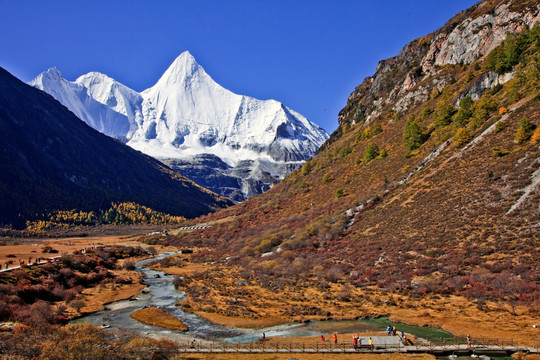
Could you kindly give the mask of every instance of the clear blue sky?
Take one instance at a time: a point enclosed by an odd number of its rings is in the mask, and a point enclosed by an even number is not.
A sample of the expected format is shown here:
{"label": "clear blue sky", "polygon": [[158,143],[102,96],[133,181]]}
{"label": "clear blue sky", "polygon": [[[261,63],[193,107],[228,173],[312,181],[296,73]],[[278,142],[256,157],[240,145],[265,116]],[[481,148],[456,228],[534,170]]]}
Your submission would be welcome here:
{"label": "clear blue sky", "polygon": [[365,77],[373,74],[379,60],[396,55],[406,43],[437,29],[458,12],[474,4],[474,0],[239,0],[46,0],[0,0],[0,65],[25,82],[52,66],[58,67],[69,81],[90,71],[103,72],[139,92],[152,86],[169,65],[181,52],[188,50],[217,82],[233,92],[262,99],[275,99],[304,115],[331,133],[337,126],[337,115],[352,91]]}

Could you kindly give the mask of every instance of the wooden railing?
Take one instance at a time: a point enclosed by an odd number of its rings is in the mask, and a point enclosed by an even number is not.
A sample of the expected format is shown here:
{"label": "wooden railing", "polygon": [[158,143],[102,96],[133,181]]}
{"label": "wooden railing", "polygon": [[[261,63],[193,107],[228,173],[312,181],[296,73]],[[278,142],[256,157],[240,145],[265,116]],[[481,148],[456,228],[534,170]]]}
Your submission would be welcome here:
{"label": "wooden railing", "polygon": [[540,341],[530,346],[520,346],[512,339],[493,339],[487,338],[473,339],[471,346],[467,346],[466,339],[459,338],[419,343],[412,345],[376,343],[373,349],[368,345],[362,342],[355,351],[352,342],[341,342],[337,344],[330,342],[298,342],[294,341],[284,342],[262,341],[247,343],[236,343],[236,344],[217,342],[210,343],[196,342],[181,343],[178,348],[180,352],[221,353],[347,353],[364,352],[387,353],[397,352],[426,353],[478,352],[495,352],[502,351],[510,353],[519,351],[540,354]]}

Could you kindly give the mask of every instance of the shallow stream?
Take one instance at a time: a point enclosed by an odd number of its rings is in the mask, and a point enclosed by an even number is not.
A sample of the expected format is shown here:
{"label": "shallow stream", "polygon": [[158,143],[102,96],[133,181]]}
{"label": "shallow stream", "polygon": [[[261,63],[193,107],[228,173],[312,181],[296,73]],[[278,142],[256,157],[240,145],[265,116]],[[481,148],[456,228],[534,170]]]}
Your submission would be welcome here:
{"label": "shallow stream", "polygon": [[[105,310],[88,315],[75,321],[88,321],[102,327],[122,330],[147,335],[158,338],[167,338],[178,341],[188,341],[194,338],[205,340],[217,340],[229,337],[239,336],[245,332],[240,329],[229,328],[213,324],[193,314],[187,313],[175,305],[179,301],[184,300],[184,293],[177,290],[173,284],[173,276],[145,267],[149,263],[178,253],[174,252],[164,252],[152,258],[143,260],[136,263],[136,270],[144,275],[144,283],[148,286],[135,299],[123,300],[106,305]],[[130,314],[140,308],[155,306],[171,314],[180,319],[189,327],[189,331],[183,332],[168,330],[144,324],[131,318]]]}
{"label": "shallow stream", "polygon": [[[185,312],[174,304],[184,299],[184,293],[175,289],[173,282],[174,276],[145,267],[150,263],[178,253],[174,252],[164,252],[152,258],[143,260],[136,263],[136,270],[144,275],[144,282],[148,287],[134,299],[118,301],[105,306],[105,310],[88,315],[75,321],[88,321],[97,325],[113,329],[122,330],[158,338],[167,338],[177,341],[191,341],[195,339],[204,342],[223,341],[240,343],[257,341],[264,331],[266,337],[278,337],[328,336],[333,333],[350,333],[372,331],[384,331],[388,325],[396,326],[397,330],[426,339],[436,340],[445,339],[454,339],[453,335],[439,328],[416,326],[392,322],[387,318],[351,320],[342,320],[312,321],[305,323],[291,323],[260,329],[231,328],[211,323],[193,314]],[[156,306],[182,320],[190,329],[186,332],[168,330],[144,324],[132,319],[129,314],[139,309],[150,306]],[[459,357],[459,359],[473,359],[469,357]]]}

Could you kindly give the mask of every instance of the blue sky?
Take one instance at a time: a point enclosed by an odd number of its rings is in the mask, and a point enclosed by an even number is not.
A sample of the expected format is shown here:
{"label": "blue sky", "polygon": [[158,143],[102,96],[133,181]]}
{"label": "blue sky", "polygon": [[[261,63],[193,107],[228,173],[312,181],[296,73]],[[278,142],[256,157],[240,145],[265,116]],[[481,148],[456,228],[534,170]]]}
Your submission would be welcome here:
{"label": "blue sky", "polygon": [[52,66],[58,67],[66,79],[72,80],[89,71],[100,71],[138,91],[151,87],[169,65],[181,52],[188,50],[217,82],[233,92],[262,99],[277,99],[331,132],[337,127],[337,114],[346,103],[347,97],[365,77],[373,74],[379,60],[396,55],[405,44],[440,27],[455,14],[474,4],[475,0],[381,0],[377,1],[357,0],[102,0],[84,1],[62,0],[0,0],[0,65],[25,82]]}

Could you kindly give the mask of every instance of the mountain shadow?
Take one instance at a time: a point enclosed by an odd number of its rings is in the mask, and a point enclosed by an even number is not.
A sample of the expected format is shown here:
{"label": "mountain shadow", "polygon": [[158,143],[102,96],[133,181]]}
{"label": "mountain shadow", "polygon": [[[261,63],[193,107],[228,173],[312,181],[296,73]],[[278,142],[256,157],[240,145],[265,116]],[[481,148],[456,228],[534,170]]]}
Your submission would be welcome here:
{"label": "mountain shadow", "polygon": [[26,220],[33,219],[49,211],[67,209],[95,210],[109,207],[111,202],[134,202],[175,215],[194,217],[231,205],[230,201],[199,186],[152,158],[92,129],[51,96],[18,80],[0,67],[0,169],[0,224],[22,227]]}

